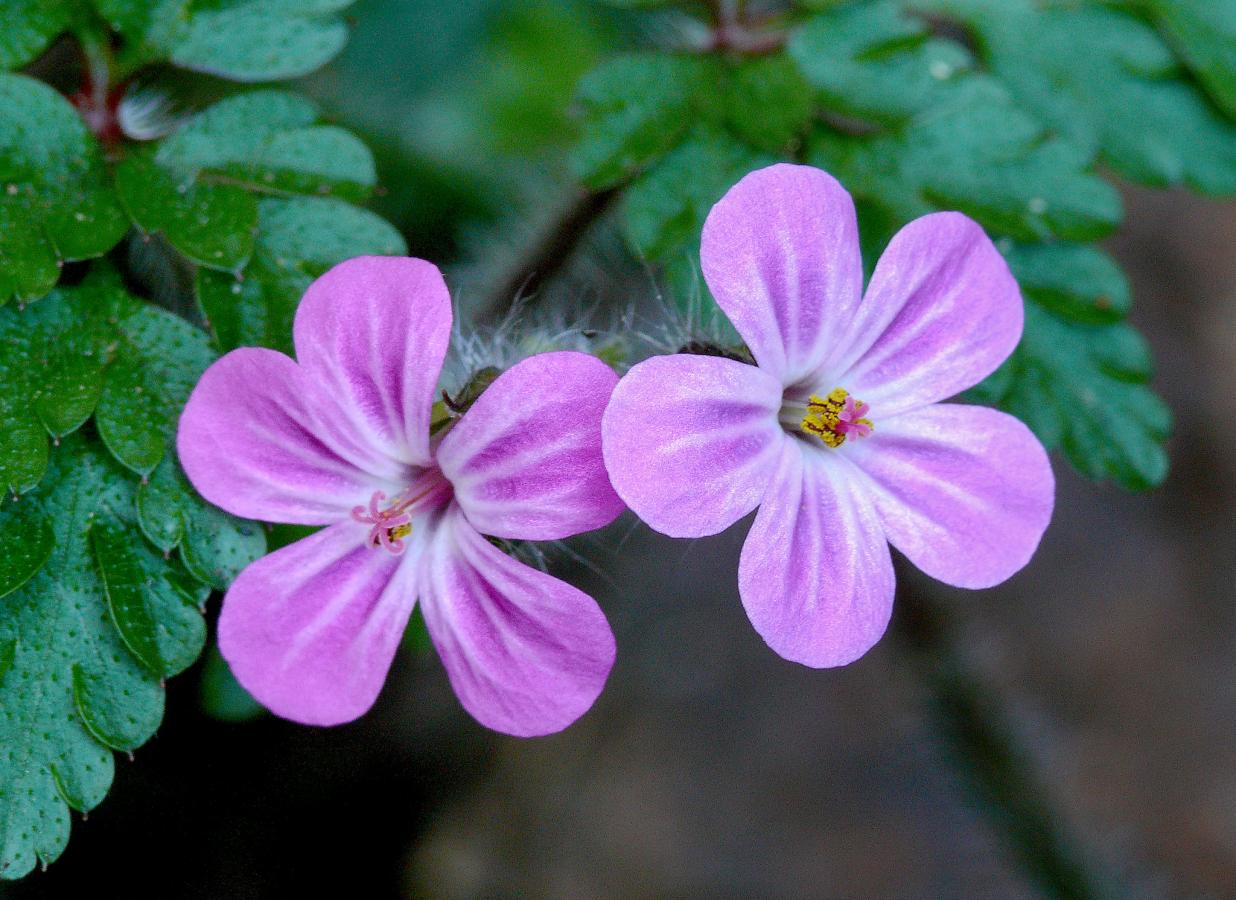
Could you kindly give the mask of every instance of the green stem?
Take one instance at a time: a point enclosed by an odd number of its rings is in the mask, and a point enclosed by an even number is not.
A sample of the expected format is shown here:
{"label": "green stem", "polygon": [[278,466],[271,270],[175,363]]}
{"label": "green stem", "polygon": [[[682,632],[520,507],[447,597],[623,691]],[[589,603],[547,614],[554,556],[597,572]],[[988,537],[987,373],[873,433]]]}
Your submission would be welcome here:
{"label": "green stem", "polygon": [[1009,726],[999,695],[985,688],[983,678],[968,666],[958,649],[955,630],[943,606],[915,584],[909,590],[898,591],[894,631],[920,670],[930,690],[939,729],[955,753],[962,772],[986,814],[1027,873],[1049,896],[1081,900],[1122,896],[1112,878],[1095,868],[1070,834],[1061,812],[1052,808],[1048,788],[1037,779],[1027,751],[1020,745]]}
{"label": "green stem", "polygon": [[609,209],[625,184],[600,191],[581,190],[554,221],[535,238],[520,256],[519,262],[498,280],[485,299],[478,305],[477,320],[497,320],[517,299],[533,297],[540,287],[551,280],[569,261],[586,233]]}

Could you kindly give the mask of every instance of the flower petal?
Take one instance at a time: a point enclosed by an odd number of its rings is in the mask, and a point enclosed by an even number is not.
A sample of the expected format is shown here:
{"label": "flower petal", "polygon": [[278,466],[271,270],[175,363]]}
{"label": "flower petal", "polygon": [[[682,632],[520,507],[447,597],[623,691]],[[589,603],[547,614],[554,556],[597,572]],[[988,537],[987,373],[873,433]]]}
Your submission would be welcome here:
{"label": "flower petal", "polygon": [[970,588],[988,587],[1006,580],[1028,562],[1051,518],[1054,499],[1054,478],[1045,450],[1026,426],[1012,416],[985,407],[939,404],[905,413],[878,424],[871,438],[846,448],[850,459],[871,478],[875,506],[889,540],[924,572],[948,584]]}
{"label": "flower petal", "polygon": [[365,545],[366,529],[350,522],[332,526],[268,555],[243,570],[227,593],[219,622],[219,647],[240,683],[264,705],[282,717],[307,724],[332,725],[354,720],[369,709],[380,691],[415,602],[414,572],[418,550],[413,544],[401,558]]}
{"label": "flower petal", "polygon": [[926,215],[906,225],[895,236],[879,260],[850,335],[845,339],[851,368],[835,382],[870,404],[877,427],[881,418],[943,400],[978,383],[998,367],[1015,348],[1021,336],[1024,311],[1019,289],[1003,258],[979,225],[960,213],[945,212]]}
{"label": "flower petal", "polygon": [[456,499],[473,526],[482,533],[505,538],[552,540],[603,527],[619,515],[624,506],[610,485],[601,453],[601,417],[618,378],[611,368],[597,358],[581,352],[551,352],[525,359],[498,377],[446,435],[435,453],[440,467],[453,486]]}
{"label": "flower petal", "polygon": [[421,579],[422,608],[426,624],[461,704],[483,725],[516,736],[543,735],[563,730],[590,708],[603,687],[615,657],[615,643],[606,618],[592,598],[568,584],[520,563],[500,551],[474,530],[457,507],[452,508],[437,531]]}
{"label": "flower petal", "polygon": [[616,387],[601,424],[606,468],[619,495],[650,527],[673,537],[693,537],[721,532],[753,509],[763,495],[780,444],[787,439],[777,420],[781,399],[781,384],[761,369],[724,358],[683,354],[650,358],[632,368]]}
{"label": "flower petal", "polygon": [[863,275],[855,211],[851,197],[833,177],[819,169],[780,163],[745,175],[712,209],[703,228],[700,260],[707,285],[761,366],[785,385],[795,384],[827,362],[861,299]]}
{"label": "flower petal", "polygon": [[355,257],[336,266],[309,285],[294,321],[294,339],[298,360],[310,376],[326,389],[365,440],[406,465],[426,466],[430,462],[429,429],[431,409],[451,330],[452,316],[449,293],[438,269],[429,262],[411,257]]}
{"label": "flower petal", "polygon": [[784,658],[817,668],[845,665],[863,655],[883,635],[891,614],[894,591],[894,576],[889,549],[874,508],[864,492],[861,477],[852,467],[798,441],[787,441],[774,477],[743,547],[739,569],[740,594],[751,623],[771,647]]}
{"label": "flower petal", "polygon": [[192,393],[179,422],[176,451],[189,478],[204,498],[236,515],[268,521],[307,524],[328,524],[347,517],[350,508],[365,501],[388,482],[362,467],[383,468],[382,460],[339,434],[315,413],[317,408],[334,409],[332,401],[323,397],[296,363],[279,352],[257,348],[243,348],[228,353],[209,367]]}

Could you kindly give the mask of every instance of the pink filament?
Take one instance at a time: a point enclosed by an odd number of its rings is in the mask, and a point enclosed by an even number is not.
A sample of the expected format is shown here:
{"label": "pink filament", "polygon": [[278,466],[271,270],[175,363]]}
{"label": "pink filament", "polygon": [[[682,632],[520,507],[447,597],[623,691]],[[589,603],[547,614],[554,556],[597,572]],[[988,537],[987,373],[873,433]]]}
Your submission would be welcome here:
{"label": "pink filament", "polygon": [[372,525],[368,538],[370,544],[381,547],[395,555],[401,554],[405,548],[402,538],[392,538],[390,531],[396,527],[411,524],[411,517],[407,512],[402,503],[396,503],[386,509],[379,509],[386,496],[383,491],[375,491],[370,500],[368,510],[363,506],[355,506],[351,512],[352,519],[361,523]]}

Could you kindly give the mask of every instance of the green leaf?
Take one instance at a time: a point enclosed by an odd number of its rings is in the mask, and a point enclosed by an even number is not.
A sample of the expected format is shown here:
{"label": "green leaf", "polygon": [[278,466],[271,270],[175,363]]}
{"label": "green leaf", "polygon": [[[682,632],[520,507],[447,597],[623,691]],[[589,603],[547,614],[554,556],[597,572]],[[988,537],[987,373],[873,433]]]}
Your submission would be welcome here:
{"label": "green leaf", "polygon": [[814,112],[814,100],[811,88],[792,61],[782,54],[740,61],[731,72],[723,108],[726,123],[735,134],[754,147],[774,153],[791,148],[803,134]]}
{"label": "green leaf", "polygon": [[318,124],[319,114],[315,106],[303,97],[279,91],[257,91],[226,98],[203,112],[161,143],[155,160],[172,171],[236,184],[256,192],[333,195],[346,200],[359,201],[369,197],[376,180],[372,155],[361,141],[338,127]]}
{"label": "green leaf", "polygon": [[74,15],[74,4],[68,0],[5,0],[3,26],[0,30],[0,69],[14,69],[22,66],[34,59],[49,45],[52,40],[68,27]]}
{"label": "green leaf", "polygon": [[54,538],[51,527],[29,503],[12,505],[0,510],[0,598],[20,588],[41,568],[51,554]]}
{"label": "green leaf", "polygon": [[243,345],[260,345],[291,352],[291,323],[298,302],[311,281],[342,260],[362,254],[397,255],[407,252],[402,238],[389,224],[370,212],[330,198],[267,199],[260,200],[258,238],[253,257],[239,277],[201,269],[197,278],[198,299],[221,348],[228,349]]}
{"label": "green leaf", "polygon": [[343,48],[348,30],[338,13],[354,0],[93,0],[100,12],[127,40],[122,59],[129,68],[164,59],[184,68],[245,82],[294,78],[310,73],[330,60]]}
{"label": "green leaf", "polygon": [[[1167,476],[1168,460],[1163,444],[1172,429],[1170,409],[1146,384],[1152,373],[1150,351],[1141,335],[1120,320],[1127,305],[1127,284],[1109,259],[1087,248],[1017,247],[1008,256],[1026,298],[1025,329],[1021,343],[1005,365],[970,393],[973,399],[997,405],[1026,422],[1048,448],[1060,448],[1079,471],[1093,479],[1111,478],[1127,489],[1139,490],[1157,486]],[[1065,299],[1073,283],[1073,296]]]}
{"label": "green leaf", "polygon": [[72,106],[49,86],[25,76],[0,73],[0,305],[14,297],[25,302],[45,295],[56,284],[62,262],[99,256],[117,243],[127,228],[127,221],[112,192],[100,148]]}
{"label": "green leaf", "polygon": [[[1103,157],[1126,178],[1153,185],[1187,184],[1206,193],[1236,193],[1236,125],[1222,118],[1193,84],[1183,78],[1175,56],[1154,29],[1127,12],[1098,5],[1043,5],[1025,0],[1007,0],[998,4],[969,0],[932,0],[931,6],[955,14],[975,31],[986,63],[1020,101],[1071,143],[1089,149],[1101,149]],[[1219,75],[1232,84],[1232,71]]]}
{"label": "green leaf", "polygon": [[94,413],[105,445],[127,466],[144,475],[153,469],[162,457],[179,412],[195,382],[214,356],[205,334],[182,319],[130,296],[111,267],[99,263],[79,286],[59,288],[24,312],[11,307],[0,309],[0,421],[9,425],[0,434],[0,486],[21,494],[37,484],[47,463],[47,435],[59,438],[76,430]]}
{"label": "green leaf", "polygon": [[215,356],[204,333],[178,316],[116,292],[113,296],[117,308],[113,314],[117,341],[112,361],[106,370],[104,384],[95,415],[97,427],[104,444],[121,463],[140,474],[149,474],[163,458],[178,418],[192,388]]}
{"label": "green leaf", "polygon": [[1047,309],[1069,319],[1091,323],[1107,323],[1119,321],[1127,317],[1131,304],[1129,284],[1118,264],[1108,255],[1095,247],[1075,244],[1043,244],[1016,245],[1007,251],[1006,256],[1021,285],[1028,290],[1032,290],[1036,301]]}
{"label": "green leaf", "polygon": [[970,215],[993,232],[1024,240],[1040,240],[1052,235],[1073,240],[1089,240],[1110,232],[1120,221],[1121,209],[1118,192],[1091,172],[1089,155],[1071,143],[1054,136],[1018,108],[996,82],[978,74],[955,80],[937,105],[887,132],[852,134],[820,128],[808,153],[809,160],[835,174],[854,194],[902,223],[936,209],[955,209]]}
{"label": "green leaf", "polygon": [[92,671],[82,665],[72,665],[73,700],[82,724],[93,738],[106,747],[116,751],[132,752],[152,736],[162,718],[164,700],[160,684],[156,690],[150,690],[145,702],[138,709],[131,701],[134,692],[129,684]]}
{"label": "green leaf", "polygon": [[152,735],[162,716],[163,694],[158,678],[147,671],[127,649],[111,620],[102,583],[90,550],[90,527],[102,516],[113,516],[126,523],[133,521],[134,483],[94,439],[78,434],[67,437],[54,455],[50,471],[38,489],[22,500],[54,528],[55,546],[47,563],[23,586],[0,600],[0,656],[8,659],[0,676],[0,878],[15,878],[58,857],[68,840],[69,808],[86,811],[100,803],[110,784],[113,771],[112,749],[131,750]]}
{"label": "green leaf", "polygon": [[37,485],[47,465],[49,434],[58,438],[75,431],[93,414],[103,388],[103,370],[110,355],[107,349],[114,332],[106,317],[111,306],[106,298],[109,291],[116,288],[114,278],[106,288],[100,279],[93,279],[76,288],[61,288],[22,312],[13,307],[0,308],[0,491],[24,492]]}
{"label": "green leaf", "polygon": [[811,85],[817,89],[824,107],[847,116],[894,125],[947,100],[953,80],[966,74],[973,67],[969,54],[957,44],[932,38],[922,17],[913,16],[902,0],[880,0],[874,3],[854,4],[816,15],[792,37],[787,50]]}
{"label": "green leaf", "polygon": [[241,2],[223,0],[198,9],[193,14],[188,28],[171,46],[171,62],[182,67],[243,81],[261,81],[292,78],[308,74],[328,62],[342,49],[347,37],[346,25],[336,13],[354,0],[252,0]]}
{"label": "green leaf", "polygon": [[173,460],[173,454],[169,453],[151,475],[138,489],[136,503],[138,522],[145,537],[155,546],[165,553],[169,553],[181,544],[186,532],[186,520],[192,516],[199,504],[205,505],[192,491],[179,467]]}
{"label": "green leaf", "polygon": [[181,548],[181,556],[186,568],[194,578],[221,591],[227,588],[243,568],[265,554],[265,538],[261,525],[234,517],[210,505],[204,504],[191,522]]}
{"label": "green leaf", "polygon": [[625,193],[623,204],[626,236],[636,253],[651,260],[671,260],[677,255],[698,253],[698,238],[708,211],[743,174],[775,161],[724,132],[702,127],[636,180]]}
{"label": "green leaf", "polygon": [[172,245],[190,260],[200,265],[229,269],[241,267],[251,255],[257,221],[257,199],[233,184],[196,183],[191,177],[180,181],[156,163],[154,154],[146,149],[132,151],[116,168],[116,186],[120,199],[135,223],[146,233],[162,233]]}
{"label": "green leaf", "polygon": [[610,60],[588,73],[579,83],[578,102],[582,110],[584,134],[571,159],[577,173],[591,188],[605,188],[625,180],[674,147],[695,120],[698,106],[707,101],[719,72],[713,59],[635,53]]}
{"label": "green leaf", "polygon": [[[37,485],[46,468],[48,456],[47,433],[37,418],[19,397],[15,396],[14,385],[0,382],[0,492],[10,491],[17,495]],[[0,493],[0,503],[5,497]]]}
{"label": "green leaf", "polygon": [[0,688],[2,688],[5,676],[12,666],[13,661],[15,656],[16,644],[15,640],[4,640],[0,642]]}
{"label": "green leaf", "polygon": [[169,677],[182,671],[195,661],[205,644],[206,630],[199,606],[205,602],[209,589],[171,565],[155,550],[146,544],[136,526],[122,522],[113,515],[107,514],[99,517],[90,529],[92,550],[105,591],[112,619],[123,641],[133,655],[153,674],[159,677]]}
{"label": "green leaf", "polygon": [[1139,0],[1153,16],[1172,44],[1214,100],[1230,118],[1236,118],[1236,4],[1226,0]]}
{"label": "green leaf", "polygon": [[142,531],[151,542],[166,554],[180,546],[182,560],[190,573],[200,581],[219,590],[225,590],[243,568],[267,552],[265,534],[259,525],[232,516],[205,502],[193,491],[170,452],[147,481],[138,489],[137,500],[138,521]]}
{"label": "green leaf", "polygon": [[241,268],[252,254],[258,215],[257,195],[307,193],[361,201],[370,194],[376,179],[372,155],[358,139],[337,127],[317,124],[318,112],[310,102],[294,95],[276,91],[259,91],[227,98],[204,111],[152,149],[131,152],[117,169],[117,188],[132,218],[146,232],[162,232],[175,247],[199,265],[229,271]]}

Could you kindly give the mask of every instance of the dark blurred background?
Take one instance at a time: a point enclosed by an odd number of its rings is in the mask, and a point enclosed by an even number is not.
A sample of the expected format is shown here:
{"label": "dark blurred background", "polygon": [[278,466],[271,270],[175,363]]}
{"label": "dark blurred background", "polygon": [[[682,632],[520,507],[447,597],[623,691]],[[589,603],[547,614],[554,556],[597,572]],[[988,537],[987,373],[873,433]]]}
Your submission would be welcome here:
{"label": "dark blurred background", "polygon": [[[1037,896],[1069,892],[1071,884],[1125,897],[1236,897],[1236,680],[1232,654],[1236,622],[1236,208],[1178,193],[1126,190],[1127,225],[1108,245],[1133,280],[1134,322],[1151,340],[1161,367],[1156,386],[1176,411],[1172,475],[1160,490],[1140,497],[1080,480],[1059,458],[1056,520],[1032,564],[1005,586],[973,594],[939,587],[902,568],[893,630],[867,657],[843,670],[815,672],[778,659],[748,625],[737,596],[735,565],[747,521],[717,538],[680,543],[624,521],[573,549],[606,577],[568,560],[556,571],[598,595],[618,635],[619,661],[597,707],[563,735],[523,742],[484,731],[459,708],[433,653],[403,653],[375,710],[354,725],[323,731],[274,720],[223,723],[201,711],[201,666],[169,684],[167,721],[131,766],[119,760],[115,786],[49,872],[0,889],[4,897],[151,896],[170,898],[346,896]],[[442,262],[462,303],[478,308],[502,300],[556,217],[576,196],[562,158],[572,133],[568,104],[576,77],[629,34],[619,20],[582,1],[360,0],[349,49],[307,85],[328,112],[374,146],[385,190],[375,206],[407,235],[412,252]],[[627,257],[603,216],[543,290],[588,304],[641,305],[656,293],[650,273]]]}

